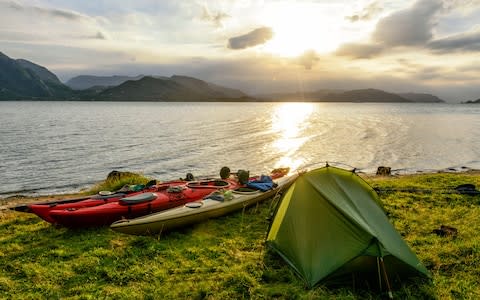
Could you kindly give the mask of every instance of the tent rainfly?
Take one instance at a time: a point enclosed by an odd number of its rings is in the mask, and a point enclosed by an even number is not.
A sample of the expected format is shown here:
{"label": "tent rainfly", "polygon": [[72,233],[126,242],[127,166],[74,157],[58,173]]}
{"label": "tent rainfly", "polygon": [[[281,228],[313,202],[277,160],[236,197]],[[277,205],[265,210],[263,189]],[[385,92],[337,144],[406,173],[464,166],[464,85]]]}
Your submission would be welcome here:
{"label": "tent rainfly", "polygon": [[371,287],[372,282],[381,289],[387,288],[390,293],[390,284],[406,278],[419,275],[429,277],[429,273],[390,223],[384,212],[377,194],[367,183],[354,172],[326,165],[328,166],[301,174],[280,200],[267,235],[267,245],[279,254],[300,276],[310,288],[320,282],[327,284],[366,283]]}

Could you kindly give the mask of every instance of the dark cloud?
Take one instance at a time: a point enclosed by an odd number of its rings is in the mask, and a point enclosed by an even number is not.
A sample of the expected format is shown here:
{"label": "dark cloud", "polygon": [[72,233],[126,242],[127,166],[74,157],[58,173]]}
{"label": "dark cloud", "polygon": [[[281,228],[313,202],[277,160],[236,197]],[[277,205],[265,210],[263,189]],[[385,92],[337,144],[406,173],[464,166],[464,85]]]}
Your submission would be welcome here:
{"label": "dark cloud", "polygon": [[348,43],[342,45],[336,50],[335,54],[339,56],[348,56],[354,58],[360,59],[371,58],[377,56],[383,52],[383,47],[379,45],[373,44]]}
{"label": "dark cloud", "polygon": [[348,16],[344,17],[352,22],[361,21],[371,20],[369,19],[371,19],[380,13],[383,9],[380,5],[380,4],[376,2],[372,2],[361,11],[355,14],[350,16]]}
{"label": "dark cloud", "polygon": [[260,27],[244,35],[233,37],[228,40],[228,48],[233,49],[243,49],[251,47],[258,45],[263,44],[269,40],[273,37],[273,32],[271,28],[267,27]]}
{"label": "dark cloud", "polygon": [[432,39],[433,35],[433,30],[436,20],[436,15],[443,9],[443,2],[440,0],[419,0],[410,8],[396,12],[387,17],[386,17],[379,21],[373,34],[373,38],[374,40],[387,46],[404,46],[423,45]]}
{"label": "dark cloud", "polygon": [[317,53],[313,50],[309,50],[305,52],[300,56],[298,58],[298,63],[303,66],[308,70],[312,69],[313,65],[317,63],[320,59]]}
{"label": "dark cloud", "polygon": [[206,6],[202,6],[202,14],[201,19],[208,22],[212,23],[215,27],[223,27],[223,21],[231,16],[225,13],[220,11],[214,12],[210,12]]}
{"label": "dark cloud", "polygon": [[34,6],[30,6],[22,5],[13,1],[8,3],[8,7],[15,10],[25,12],[31,12],[42,15],[70,20],[82,20],[87,18],[87,17],[77,13],[65,10],[45,8]]}
{"label": "dark cloud", "polygon": [[[436,18],[443,8],[443,0],[417,0],[410,8],[395,12],[388,16],[382,19],[377,23],[376,28],[372,35],[373,42],[361,44],[359,43],[351,43],[342,45],[336,50],[336,55],[345,56],[361,59],[372,58],[382,54],[386,48],[406,46],[419,46],[424,47],[433,39],[433,31],[436,24]],[[372,3],[369,7],[374,7]],[[357,18],[353,18],[352,21]]]}
{"label": "dark cloud", "polygon": [[470,52],[475,52],[480,51],[480,31],[476,30],[478,31],[463,33],[459,34],[440,39],[434,40],[428,43],[427,47],[432,50],[436,52],[443,53],[455,51]]}

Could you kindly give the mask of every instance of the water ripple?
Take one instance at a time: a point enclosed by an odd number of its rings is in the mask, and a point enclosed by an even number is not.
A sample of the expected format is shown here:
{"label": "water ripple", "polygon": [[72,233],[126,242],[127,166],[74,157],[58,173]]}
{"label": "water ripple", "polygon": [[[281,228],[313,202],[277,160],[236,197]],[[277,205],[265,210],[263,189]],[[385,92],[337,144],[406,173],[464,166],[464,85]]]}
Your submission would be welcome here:
{"label": "water ripple", "polygon": [[378,165],[387,165],[400,172],[411,172],[446,169],[480,168],[480,106],[440,104],[266,103],[178,103],[48,102],[0,102],[0,194],[25,192],[46,193],[71,191],[102,180],[112,170],[127,170],[137,172],[163,180],[182,177],[189,171],[197,175],[216,175],[222,166],[229,166],[232,170],[247,169],[254,173],[264,173],[276,167],[287,165],[300,168],[305,165],[328,161],[339,162],[373,173]]}

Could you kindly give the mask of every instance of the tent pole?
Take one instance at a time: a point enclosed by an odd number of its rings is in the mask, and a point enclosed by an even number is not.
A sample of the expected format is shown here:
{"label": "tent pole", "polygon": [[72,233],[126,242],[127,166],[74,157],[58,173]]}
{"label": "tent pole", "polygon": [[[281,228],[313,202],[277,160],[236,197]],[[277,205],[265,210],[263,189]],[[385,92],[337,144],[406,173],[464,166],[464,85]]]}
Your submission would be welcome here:
{"label": "tent pole", "polygon": [[[388,278],[384,262],[382,250],[379,242],[375,239],[377,245],[379,257],[378,255],[377,258],[378,260],[379,258],[381,267],[383,270],[384,279],[385,279],[388,292],[389,299],[393,299],[393,295]],[[381,283],[381,280],[380,281]]]}
{"label": "tent pole", "polygon": [[379,257],[376,257],[377,263],[377,270],[378,274],[379,286],[381,292],[383,288],[382,287],[382,281],[381,272],[380,265],[380,261]]}
{"label": "tent pole", "polygon": [[380,262],[383,270],[383,274],[385,278],[386,284],[387,286],[389,299],[393,299],[393,295],[388,278],[384,262],[383,257],[380,257]]}

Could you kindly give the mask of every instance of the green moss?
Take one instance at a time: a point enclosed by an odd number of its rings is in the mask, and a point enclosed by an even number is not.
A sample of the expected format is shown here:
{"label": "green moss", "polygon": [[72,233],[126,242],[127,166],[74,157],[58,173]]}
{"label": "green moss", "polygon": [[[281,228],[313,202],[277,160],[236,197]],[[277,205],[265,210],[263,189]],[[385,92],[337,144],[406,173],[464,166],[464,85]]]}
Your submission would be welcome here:
{"label": "green moss", "polygon": [[[266,218],[269,214],[270,200],[254,208],[160,236],[138,237],[115,233],[108,228],[73,230],[55,227],[30,214],[10,211],[0,213],[0,298],[41,299],[59,298],[78,299],[340,299],[381,299],[386,295],[362,290],[354,290],[348,286],[334,289],[320,285],[309,291],[293,270],[276,255],[264,248],[264,240],[268,224]],[[422,281],[406,284],[393,292],[396,299],[476,299],[480,297],[480,239],[479,234],[480,196],[469,196],[452,193],[452,189],[459,184],[472,183],[480,187],[480,175],[463,173],[459,174],[431,174],[384,178],[365,178],[372,186],[389,191],[380,193],[380,198],[392,223],[432,274],[432,282]],[[443,224],[458,228],[458,237],[439,237],[431,232]]]}

